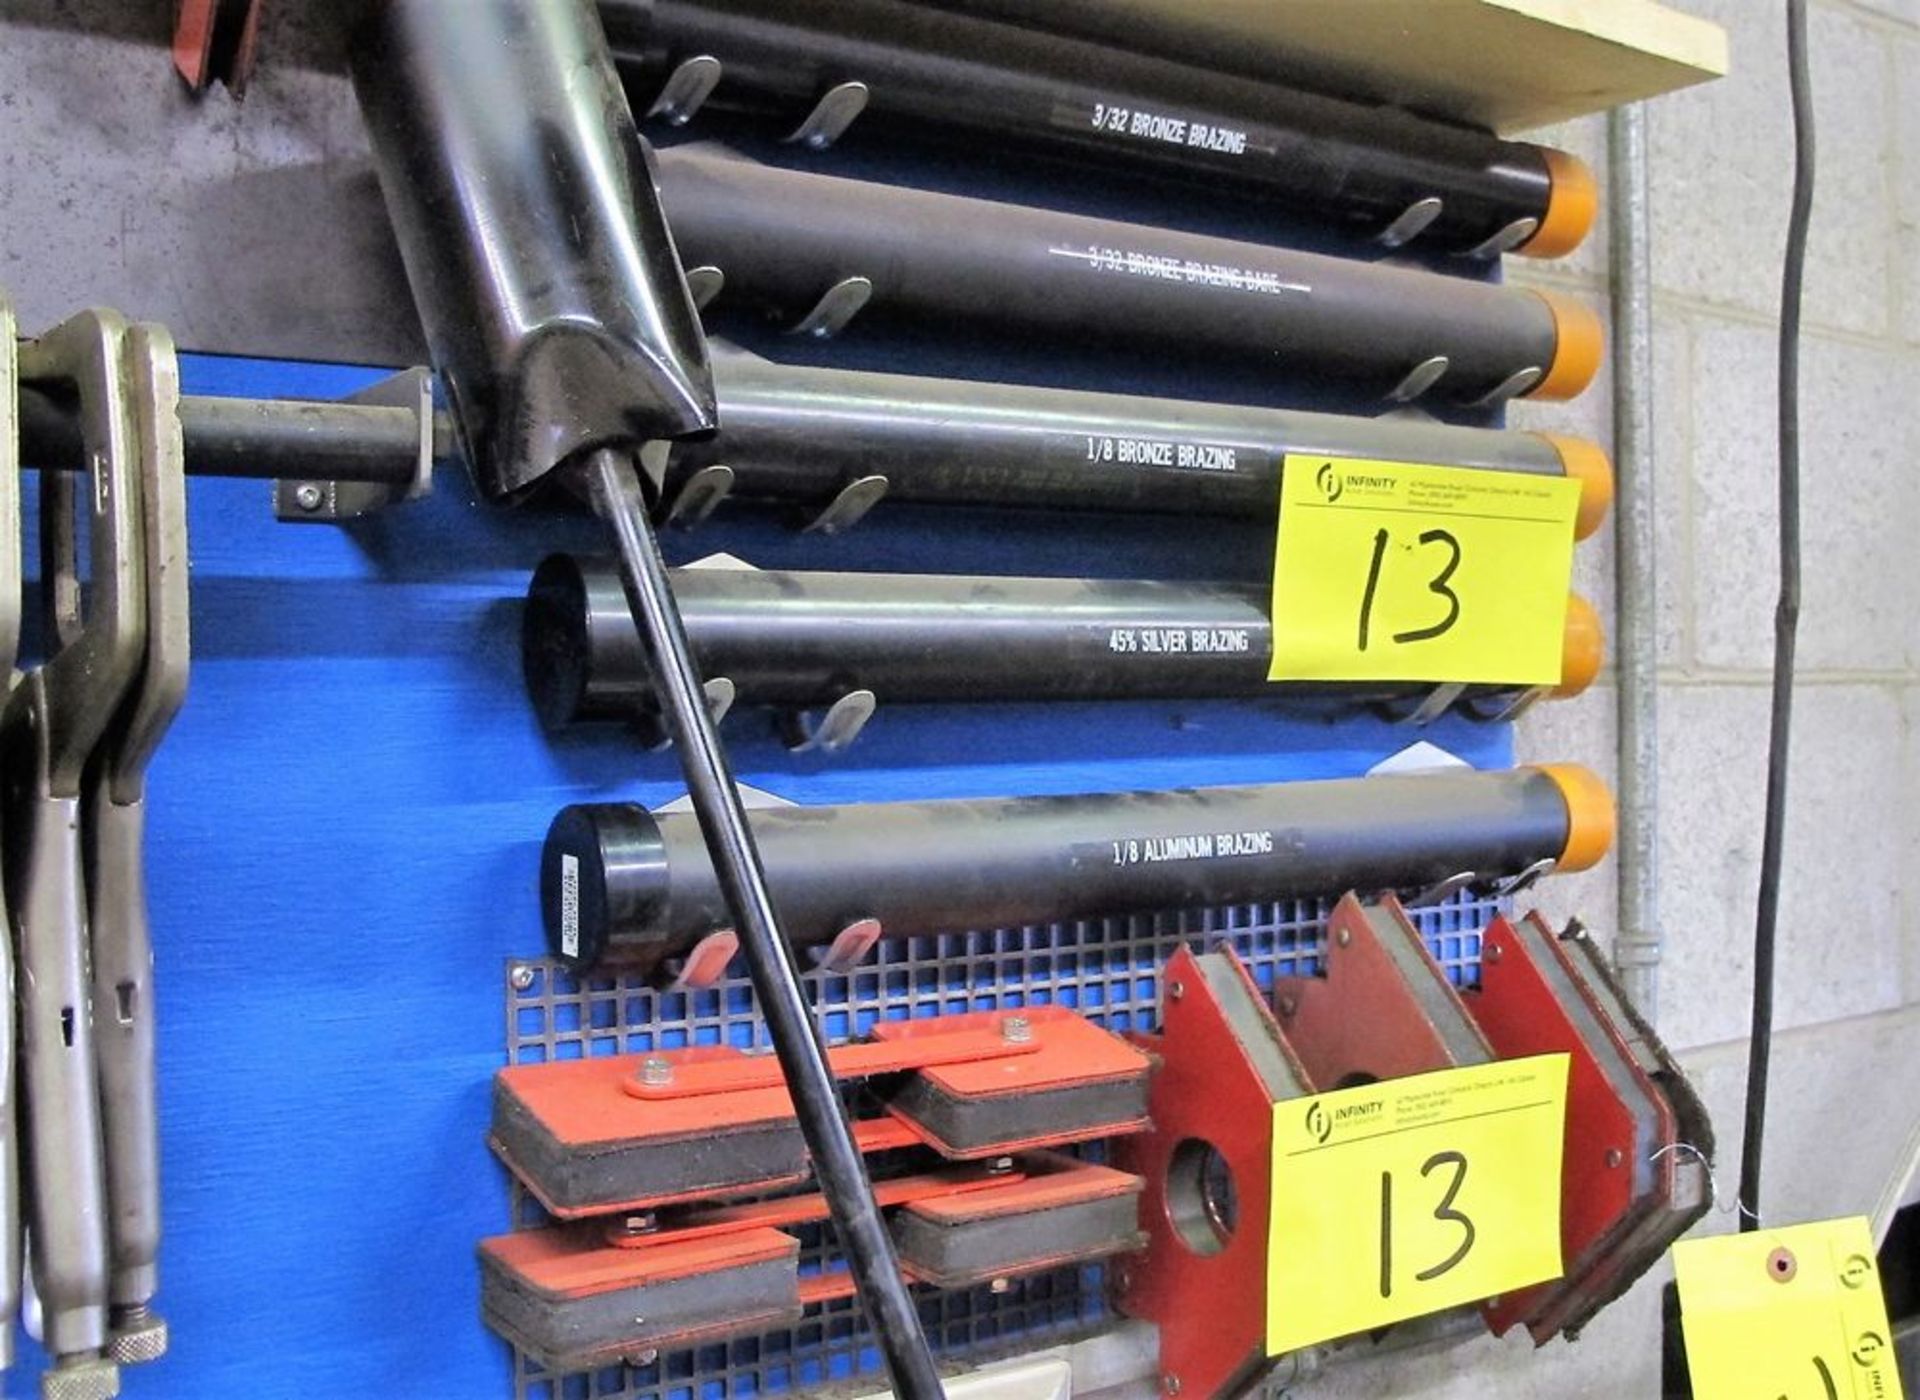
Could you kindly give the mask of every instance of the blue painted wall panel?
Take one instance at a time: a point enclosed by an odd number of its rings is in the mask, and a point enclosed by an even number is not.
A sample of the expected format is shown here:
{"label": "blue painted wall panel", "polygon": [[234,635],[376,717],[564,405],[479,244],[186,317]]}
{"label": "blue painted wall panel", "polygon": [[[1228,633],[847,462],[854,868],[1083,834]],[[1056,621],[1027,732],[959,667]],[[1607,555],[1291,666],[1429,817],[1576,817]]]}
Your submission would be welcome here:
{"label": "blue painted wall panel", "polygon": [[[518,601],[533,565],[550,549],[595,545],[592,523],[551,513],[519,518],[483,509],[445,475],[437,495],[351,530],[275,524],[264,484],[199,479],[191,488],[195,663],[190,701],[153,770],[150,844],[161,1044],[166,1231],[161,1304],[174,1326],[173,1352],[158,1369],[128,1372],[128,1396],[490,1396],[508,1394],[507,1353],[478,1324],[474,1242],[507,1223],[504,1175],[483,1147],[491,1072],[502,1062],[502,960],[543,951],[534,881],[540,838],[557,806],[592,797],[665,801],[681,792],[672,755],[642,755],[616,731],[550,739],[539,732],[519,686]],[[1358,773],[1409,740],[1408,731],[1364,718],[1326,724],[1256,703],[887,710],[840,760],[789,757],[760,713],[740,713],[726,725],[741,779],[802,802],[1052,792],[1274,780]],[[1093,523],[1064,539],[1054,528],[1002,518],[986,530],[933,531],[929,514],[885,509],[844,541],[802,540],[755,519],[671,541],[680,560],[720,546],[764,565],[1216,576],[1224,563],[1256,576],[1267,539],[1205,526],[1205,548],[1144,522]],[[359,370],[191,358],[186,383],[193,392],[339,394],[369,377]],[[1508,761],[1507,731],[1447,719],[1427,736],[1485,765]],[[26,1372],[14,1372],[7,1393],[29,1393]]]}

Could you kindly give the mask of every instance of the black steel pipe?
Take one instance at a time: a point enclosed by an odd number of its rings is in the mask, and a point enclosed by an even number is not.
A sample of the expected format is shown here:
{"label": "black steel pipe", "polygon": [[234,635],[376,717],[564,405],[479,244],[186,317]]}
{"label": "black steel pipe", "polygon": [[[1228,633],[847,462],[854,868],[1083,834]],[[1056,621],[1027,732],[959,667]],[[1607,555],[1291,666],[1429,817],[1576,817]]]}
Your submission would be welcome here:
{"label": "black steel pipe", "polygon": [[1310,378],[1340,377],[1384,398],[1432,393],[1462,403],[1515,394],[1551,399],[1572,397],[1586,387],[1599,363],[1602,330],[1590,308],[1555,294],[1053,211],[781,168],[703,144],[663,150],[657,158],[661,197],[686,264],[718,267],[725,279],[718,304],[741,303],[799,326],[844,282],[864,278],[872,290],[863,304],[892,317],[1020,339],[1051,338],[1078,354],[1092,347],[1151,357],[1204,355]]}
{"label": "black steel pipe", "polygon": [[[881,703],[1213,698],[1263,698],[1360,704],[1418,699],[1433,686],[1268,681],[1273,631],[1269,590],[1263,586],[1073,579],[691,569],[673,573],[673,587],[700,675],[732,682],[737,702],[800,709],[830,705],[853,690],[870,690]],[[550,730],[592,720],[621,720],[653,727],[662,707],[615,567],[608,562],[556,555],[543,562],[531,581],[523,623],[523,667],[536,711]],[[1600,669],[1600,624],[1591,606],[1570,596],[1559,696],[1580,693]],[[1473,685],[1461,698],[1480,708],[1513,689]]]}
{"label": "black steel pipe", "polygon": [[354,49],[353,71],[413,291],[478,485],[489,498],[516,497],[554,476],[587,498],[615,536],[630,607],[663,696],[717,887],[743,940],[759,1001],[859,1295],[874,1323],[896,1392],[908,1400],[935,1400],[943,1391],[788,948],[782,937],[738,794],[703,698],[653,533],[637,458],[642,445],[712,428],[715,404],[705,345],[634,125],[589,0],[386,0]]}
{"label": "black steel pipe", "polygon": [[676,443],[666,472],[670,500],[696,471],[722,463],[732,471],[734,494],[824,508],[850,482],[869,475],[886,476],[888,500],[945,504],[1272,518],[1283,460],[1289,455],[1340,456],[1576,476],[1584,482],[1578,532],[1583,538],[1600,526],[1612,497],[1611,471],[1603,451],[1588,441],[1545,434],[1458,427],[1432,422],[1348,416],[789,365],[736,351],[722,351],[713,360],[723,422],[716,436]]}
{"label": "black steel pipe", "polygon": [[1377,235],[1410,212],[1428,239],[1462,252],[1496,241],[1539,256],[1556,256],[1578,245],[1593,220],[1591,173],[1570,155],[1378,106],[1340,100],[966,14],[943,13],[892,0],[601,0],[609,36],[639,105],[675,122],[689,116],[687,99],[664,89],[678,66],[690,59],[718,59],[721,74],[714,102],[776,115],[793,132],[825,93],[844,83],[864,85],[862,128],[912,124],[951,131],[995,151],[1022,150],[1204,185],[1209,193],[1272,198],[1318,218],[1334,217]]}
{"label": "black steel pipe", "polygon": [[[258,479],[306,477],[408,487],[417,472],[420,428],[417,415],[411,409],[343,402],[182,395],[179,416],[189,473],[196,475]],[[73,408],[37,386],[23,386],[19,398],[22,461],[28,466],[78,470],[85,463]],[[436,420],[436,434],[450,450],[442,420]]]}
{"label": "black steel pipe", "polygon": [[[1456,771],[1258,786],[1092,795],[769,808],[750,815],[786,934],[798,944],[822,944],[859,921],[875,918],[889,935],[911,935],[1178,908],[1249,903],[1362,889],[1422,889],[1468,872],[1485,879],[1521,873],[1547,859],[1563,870],[1583,870],[1603,856],[1612,834],[1612,801],[1597,778],[1582,768],[1560,766],[1496,772]],[[571,966],[584,969],[607,963],[644,967],[684,952],[731,918],[693,817],[650,813],[635,804],[568,806],[552,822],[543,854],[541,888],[550,948]]]}

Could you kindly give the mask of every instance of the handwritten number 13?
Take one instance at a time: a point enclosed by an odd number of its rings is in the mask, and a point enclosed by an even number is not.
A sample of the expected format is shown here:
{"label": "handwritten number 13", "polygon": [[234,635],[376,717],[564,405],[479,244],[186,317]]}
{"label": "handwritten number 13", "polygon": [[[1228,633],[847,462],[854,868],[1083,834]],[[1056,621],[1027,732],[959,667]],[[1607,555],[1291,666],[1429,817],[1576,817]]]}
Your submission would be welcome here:
{"label": "handwritten number 13", "polygon": [[[1462,560],[1462,550],[1458,539],[1447,530],[1435,528],[1420,533],[1417,542],[1420,546],[1442,545],[1450,552],[1447,561],[1427,584],[1429,591],[1446,600],[1448,607],[1445,617],[1435,625],[1393,634],[1392,642],[1401,644],[1436,638],[1450,630],[1459,620],[1461,609],[1459,597],[1448,585]],[[1369,646],[1373,607],[1390,535],[1386,528],[1376,531],[1369,570],[1358,621],[1357,640],[1358,650],[1365,652]]]}
{"label": "handwritten number 13", "polygon": [[[1442,1151],[1429,1157],[1420,1168],[1420,1177],[1427,1178],[1441,1168],[1452,1168],[1452,1175],[1438,1204],[1431,1209],[1432,1218],[1460,1227],[1461,1237],[1451,1255],[1414,1274],[1417,1282],[1428,1282],[1446,1274],[1466,1259],[1477,1239],[1477,1229],[1472,1219],[1454,1206],[1466,1178],[1469,1165],[1467,1157],[1458,1151]],[[1393,1243],[1393,1174],[1382,1170],[1380,1208],[1380,1260],[1379,1292],[1383,1300],[1392,1296],[1394,1278]]]}

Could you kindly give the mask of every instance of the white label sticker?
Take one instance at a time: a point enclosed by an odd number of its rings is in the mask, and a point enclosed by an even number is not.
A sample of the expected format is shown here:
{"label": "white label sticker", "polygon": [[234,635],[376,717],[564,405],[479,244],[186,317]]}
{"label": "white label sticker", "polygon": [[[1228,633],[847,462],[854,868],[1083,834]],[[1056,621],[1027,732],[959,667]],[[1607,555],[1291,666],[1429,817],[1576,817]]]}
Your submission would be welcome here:
{"label": "white label sticker", "polygon": [[1312,293],[1310,284],[1286,280],[1276,273],[1099,245],[1080,247],[1053,246],[1048,250],[1051,255],[1078,261],[1095,271],[1272,296]]}
{"label": "white label sticker", "polygon": [[572,854],[563,854],[561,860],[560,914],[561,922],[561,949],[564,956],[577,958],[579,949],[579,859]]}
{"label": "white label sticker", "polygon": [[1250,856],[1271,855],[1275,847],[1274,834],[1269,830],[1248,830],[1116,840],[1108,843],[1112,865],[1121,867],[1148,864]]}
{"label": "white label sticker", "polygon": [[1090,434],[1085,440],[1087,461],[1092,462],[1194,471],[1234,472],[1239,469],[1239,449],[1233,446],[1184,441]]}
{"label": "white label sticker", "polygon": [[1109,628],[1107,650],[1112,653],[1158,655],[1189,654],[1249,654],[1252,650],[1252,639],[1248,628],[1169,628],[1165,627],[1129,628]]}
{"label": "white label sticker", "polygon": [[1129,105],[1102,101],[1091,104],[1056,103],[1051,117],[1055,126],[1083,128],[1104,135],[1115,136],[1237,157],[1252,153],[1272,155],[1273,146],[1254,141],[1247,130],[1167,113],[1136,108]]}

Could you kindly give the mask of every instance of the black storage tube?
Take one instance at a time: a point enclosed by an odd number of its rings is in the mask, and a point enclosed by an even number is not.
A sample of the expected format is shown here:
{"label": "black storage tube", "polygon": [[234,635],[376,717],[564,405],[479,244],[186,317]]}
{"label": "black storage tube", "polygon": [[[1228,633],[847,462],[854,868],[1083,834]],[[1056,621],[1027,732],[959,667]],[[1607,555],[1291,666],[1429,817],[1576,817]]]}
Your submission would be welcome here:
{"label": "black storage tube", "polygon": [[734,495],[824,508],[850,482],[872,474],[886,477],[888,501],[1271,519],[1283,460],[1294,455],[1425,463],[1579,477],[1584,485],[1578,532],[1583,538],[1599,527],[1612,498],[1612,472],[1602,449],[1589,441],[1547,434],[1461,427],[1416,419],[1372,418],[782,364],[736,350],[720,350],[712,360],[724,420],[718,434],[675,444],[667,470],[667,498],[672,499],[694,473],[717,464],[730,468]]}
{"label": "black storage tube", "polygon": [[[1243,697],[1359,703],[1405,700],[1433,690],[1432,686],[1268,681],[1273,632],[1268,589],[1255,585],[1078,579],[691,569],[676,571],[672,582],[700,674],[731,681],[739,703],[801,708],[829,705],[855,689],[871,690],[880,703],[1213,698]],[[651,723],[661,710],[617,570],[610,562],[555,555],[541,565],[530,584],[523,624],[523,662],[529,693],[545,726],[614,719]],[[1572,598],[1560,694],[1577,694],[1600,668],[1599,622],[1590,605]],[[1475,685],[1462,698],[1487,702],[1500,688]]]}
{"label": "black storage tube", "polygon": [[[1339,456],[1575,476],[1584,483],[1578,534],[1597,529],[1612,498],[1611,467],[1596,443],[1548,434],[1469,428],[1396,417],[1370,418],[783,364],[718,344],[712,363],[723,423],[718,432],[672,442],[663,496],[671,504],[698,471],[724,464],[733,495],[824,510],[850,482],[884,475],[887,500],[923,503],[1271,519],[1286,456]],[[416,475],[420,426],[411,410],[365,404],[185,396],[180,411],[189,472],[202,475],[366,481],[408,488]],[[22,456],[29,466],[80,469],[85,460],[72,407],[28,386],[20,393]]]}
{"label": "black storage tube", "polygon": [[[997,151],[1021,150],[1203,185],[1216,196],[1272,198],[1317,217],[1341,219],[1370,233],[1383,232],[1412,210],[1425,237],[1459,252],[1490,243],[1554,257],[1579,244],[1592,220],[1592,178],[1572,156],[1376,105],[1349,102],[965,14],[944,13],[894,0],[601,0],[609,35],[640,109],[654,106],[673,70],[689,59],[718,59],[721,74],[714,102],[769,114],[796,131],[823,95],[844,83],[862,84],[866,103],[855,127],[885,129],[907,123],[949,131]],[[689,112],[668,98],[662,116],[683,121]]]}
{"label": "black storage tube", "polygon": [[[1598,779],[1582,768],[1560,766],[1496,772],[1456,771],[1271,785],[1077,796],[979,799],[763,809],[749,815],[787,937],[802,945],[825,943],[856,921],[876,918],[889,935],[905,935],[1365,890],[1419,889],[1468,871],[1483,879],[1519,873],[1545,859],[1573,871],[1595,864],[1612,839],[1613,804]],[[684,952],[729,919],[693,818],[651,813],[636,805],[602,804],[564,808],[549,829],[542,861],[542,898],[551,950],[577,969],[608,963],[644,967]]]}
{"label": "black storage tube", "polygon": [[1520,394],[1557,400],[1580,393],[1598,367],[1601,333],[1597,316],[1580,302],[1549,293],[1194,234],[772,166],[704,142],[658,153],[661,198],[687,266],[716,266],[725,278],[718,305],[742,304],[799,326],[841,283],[864,278],[873,312],[1026,341],[1046,336],[1079,354],[1091,346],[1147,357],[1203,355],[1305,376],[1343,378],[1383,398],[1431,393],[1462,403]]}

